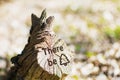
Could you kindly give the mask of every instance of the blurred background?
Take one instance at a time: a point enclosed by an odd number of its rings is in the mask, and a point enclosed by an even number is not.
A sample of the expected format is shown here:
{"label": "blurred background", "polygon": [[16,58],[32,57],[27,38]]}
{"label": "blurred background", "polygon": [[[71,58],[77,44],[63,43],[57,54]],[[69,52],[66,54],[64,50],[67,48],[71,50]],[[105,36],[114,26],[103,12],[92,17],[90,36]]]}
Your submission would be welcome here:
{"label": "blurred background", "polygon": [[56,33],[59,36],[64,40],[65,40],[71,50],[75,51],[74,61],[71,73],[70,73],[66,79],[67,80],[120,80],[120,0],[0,0],[0,80],[2,80],[3,77],[9,69],[11,65],[10,60],[10,58],[16,55],[16,54],[20,54],[24,47],[27,42],[27,41],[29,34],[29,30],[31,26],[31,14],[33,13],[40,17],[42,10],[46,8],[48,16],[51,15],[55,17],[54,23],[53,25],[53,29]]}

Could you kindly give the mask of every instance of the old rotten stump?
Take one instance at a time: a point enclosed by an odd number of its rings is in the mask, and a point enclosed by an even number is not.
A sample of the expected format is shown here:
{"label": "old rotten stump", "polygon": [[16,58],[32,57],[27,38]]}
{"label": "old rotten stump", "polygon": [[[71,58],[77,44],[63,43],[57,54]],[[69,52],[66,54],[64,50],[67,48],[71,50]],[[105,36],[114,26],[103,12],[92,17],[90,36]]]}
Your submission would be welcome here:
{"label": "old rotten stump", "polygon": [[42,47],[47,46],[42,43],[43,42],[45,42],[49,44],[50,40],[51,34],[50,30],[51,24],[54,18],[55,17],[51,16],[46,19],[46,13],[45,9],[42,13],[40,18],[39,19],[36,15],[32,14],[31,16],[32,20],[32,26],[30,30],[30,35],[28,41],[28,42],[22,52],[22,53],[12,58],[11,60],[14,65],[11,69],[8,74],[7,80],[58,80],[61,78],[57,76],[46,71],[41,67],[40,66],[37,61],[37,56],[38,50],[36,49],[36,45],[41,45],[38,47]]}

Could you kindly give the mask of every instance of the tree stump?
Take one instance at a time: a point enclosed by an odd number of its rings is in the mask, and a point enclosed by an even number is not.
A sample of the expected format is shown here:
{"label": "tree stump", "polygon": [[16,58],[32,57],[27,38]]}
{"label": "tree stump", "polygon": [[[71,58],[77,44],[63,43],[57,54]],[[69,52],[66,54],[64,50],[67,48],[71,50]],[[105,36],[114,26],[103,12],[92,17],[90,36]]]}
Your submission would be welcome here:
{"label": "tree stump", "polygon": [[[24,49],[23,49],[22,53],[12,58],[11,61],[14,65],[11,69],[8,74],[7,80],[62,80],[62,78],[60,76],[56,75],[58,73],[63,76],[68,75],[65,73],[61,73],[63,72],[61,68],[57,63],[54,59],[52,63],[51,58],[50,59],[46,59],[47,55],[49,57],[53,57],[53,52],[56,53],[60,51],[60,50],[63,51],[63,47],[50,48],[53,42],[53,37],[55,38],[54,32],[52,32],[51,27],[51,25],[53,21],[54,17],[52,16],[51,16],[46,19],[46,12],[44,9],[43,11],[40,18],[33,14],[31,15],[32,21],[32,25],[30,31],[30,35],[28,39],[28,43],[26,44]],[[67,64],[69,64],[70,63],[69,58],[67,55],[64,55],[67,61],[66,63],[64,62],[61,63],[60,66],[64,66],[66,69]],[[62,72],[56,71],[58,70],[54,67],[56,66],[58,66],[61,71]],[[61,39],[56,39],[58,40],[54,43],[57,44],[58,44]],[[59,56],[61,55],[57,54],[55,55]],[[54,63],[56,65],[54,66],[53,65]],[[48,53],[47,51],[48,48]],[[47,60],[49,61],[44,61]],[[57,59],[59,59],[58,57]],[[54,70],[55,68],[56,70]],[[54,40],[55,42],[55,39]]]}

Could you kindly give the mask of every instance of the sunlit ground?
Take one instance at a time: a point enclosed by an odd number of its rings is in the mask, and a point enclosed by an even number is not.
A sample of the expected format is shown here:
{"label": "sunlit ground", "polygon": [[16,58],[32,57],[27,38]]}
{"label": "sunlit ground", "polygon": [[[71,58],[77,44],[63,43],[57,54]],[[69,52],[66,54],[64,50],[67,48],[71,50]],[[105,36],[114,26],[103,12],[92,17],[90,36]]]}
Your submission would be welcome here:
{"label": "sunlit ground", "polygon": [[4,75],[6,70],[8,70],[11,64],[6,60],[8,60],[13,56],[17,54],[20,54],[24,47],[27,42],[27,39],[29,35],[29,30],[31,26],[31,14],[33,13],[40,17],[42,10],[46,8],[48,16],[51,15],[55,17],[55,20],[53,25],[53,29],[56,33],[59,36],[64,40],[65,40],[71,49],[71,50],[75,51],[74,61],[71,73],[70,73],[66,79],[67,80],[120,80],[120,4],[120,0],[0,0],[0,75]]}

